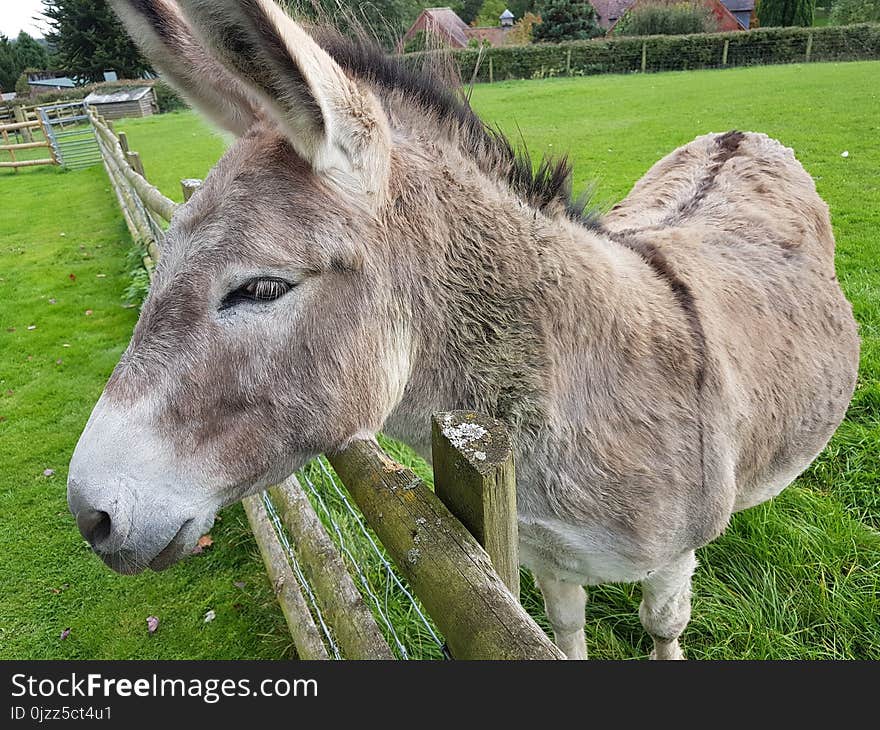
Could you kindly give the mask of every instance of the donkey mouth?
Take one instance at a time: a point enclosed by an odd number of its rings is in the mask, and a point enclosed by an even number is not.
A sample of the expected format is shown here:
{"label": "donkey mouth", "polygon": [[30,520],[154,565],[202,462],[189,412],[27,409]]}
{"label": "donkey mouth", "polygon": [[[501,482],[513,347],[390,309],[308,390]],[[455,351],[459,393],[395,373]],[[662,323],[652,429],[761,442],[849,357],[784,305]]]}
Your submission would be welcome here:
{"label": "donkey mouth", "polygon": [[188,551],[187,547],[190,542],[191,536],[188,534],[195,519],[191,518],[186,520],[166,546],[153,559],[149,561],[148,566],[154,571],[159,572],[169,567],[180,560]]}

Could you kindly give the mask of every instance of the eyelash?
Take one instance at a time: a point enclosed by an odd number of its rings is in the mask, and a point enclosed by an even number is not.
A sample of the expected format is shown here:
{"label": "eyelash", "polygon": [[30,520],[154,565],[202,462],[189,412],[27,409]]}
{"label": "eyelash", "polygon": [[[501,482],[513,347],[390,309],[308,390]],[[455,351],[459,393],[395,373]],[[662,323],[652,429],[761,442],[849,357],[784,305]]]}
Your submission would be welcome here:
{"label": "eyelash", "polygon": [[276,300],[288,293],[295,286],[285,280],[274,278],[262,278],[250,280],[240,287],[226,295],[221,303],[220,310],[227,309],[242,302],[267,302]]}

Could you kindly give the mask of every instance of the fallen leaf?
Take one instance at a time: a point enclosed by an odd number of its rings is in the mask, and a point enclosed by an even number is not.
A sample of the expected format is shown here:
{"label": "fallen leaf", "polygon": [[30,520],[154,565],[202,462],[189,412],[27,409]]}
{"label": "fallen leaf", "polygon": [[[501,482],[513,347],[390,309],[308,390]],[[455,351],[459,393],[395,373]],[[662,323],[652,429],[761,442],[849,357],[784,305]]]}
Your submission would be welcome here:
{"label": "fallen leaf", "polygon": [[85,316],[90,316],[93,314],[93,310],[89,309],[85,311]]}
{"label": "fallen leaf", "polygon": [[37,328],[36,325],[29,325],[27,328],[27,330],[31,331],[36,329]]}
{"label": "fallen leaf", "polygon": [[243,589],[246,587],[246,583],[243,581],[234,581],[233,584],[236,588]]}
{"label": "fallen leaf", "polygon": [[54,595],[58,595],[68,588],[70,584],[66,583],[61,586],[57,588],[54,587],[50,589],[51,593]]}
{"label": "fallen leaf", "polygon": [[60,636],[60,640],[64,640],[68,637],[71,632],[71,628],[66,628],[61,632]]}
{"label": "fallen leaf", "polygon": [[7,332],[15,332],[16,330],[16,328],[14,327],[9,327],[8,329],[7,327]]}
{"label": "fallen leaf", "polygon": [[98,278],[106,278],[106,274],[100,273],[95,276]]}
{"label": "fallen leaf", "polygon": [[0,423],[7,421],[5,416],[0,416]]}
{"label": "fallen leaf", "polygon": [[206,612],[204,618],[204,622],[207,623],[212,621],[216,619],[216,615],[215,610],[211,609]]}
{"label": "fallen leaf", "polygon": [[61,365],[63,362],[63,360],[59,358],[59,359],[56,360],[56,365]]}
{"label": "fallen leaf", "polygon": [[849,152],[845,150],[845,151],[842,152],[840,156],[844,158],[848,158],[849,154]]}
{"label": "fallen leaf", "polygon": [[76,279],[76,275],[72,273],[70,275],[69,273],[69,278],[71,281],[75,281]]}
{"label": "fallen leaf", "polygon": [[202,536],[198,539],[197,546],[204,549],[212,546],[214,542],[210,534],[207,534]]}
{"label": "fallen leaf", "polygon": [[50,468],[48,468],[43,471],[43,475],[47,477],[51,477],[55,474],[55,470]]}
{"label": "fallen leaf", "polygon": [[68,343],[64,343],[62,346],[65,348],[69,348],[72,346]]}
{"label": "fallen leaf", "polygon": [[157,630],[159,625],[159,621],[158,617],[154,616],[147,616],[146,621],[149,634],[154,634]]}
{"label": "fallen leaf", "polygon": [[57,301],[55,298],[51,298],[47,301],[50,302],[48,303],[53,305],[57,303]]}
{"label": "fallen leaf", "polygon": [[14,394],[14,390],[10,389],[9,388],[6,392],[7,397],[8,396],[12,396]]}
{"label": "fallen leaf", "polygon": [[61,232],[59,235],[62,237],[65,237],[66,235],[66,233],[65,232]]}
{"label": "fallen leaf", "polygon": [[33,356],[32,355],[28,355],[27,357],[27,361],[31,361],[33,360]]}

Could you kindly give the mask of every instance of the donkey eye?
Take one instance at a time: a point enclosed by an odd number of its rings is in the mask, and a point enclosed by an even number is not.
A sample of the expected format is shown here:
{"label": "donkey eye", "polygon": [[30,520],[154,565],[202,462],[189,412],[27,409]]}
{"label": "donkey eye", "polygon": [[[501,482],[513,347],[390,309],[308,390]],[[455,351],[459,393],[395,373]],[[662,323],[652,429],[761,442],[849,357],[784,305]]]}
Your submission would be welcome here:
{"label": "donkey eye", "polygon": [[239,303],[247,301],[256,302],[266,302],[275,300],[287,293],[293,288],[293,284],[281,279],[273,278],[261,278],[251,280],[225,296],[221,304],[220,310],[229,308]]}

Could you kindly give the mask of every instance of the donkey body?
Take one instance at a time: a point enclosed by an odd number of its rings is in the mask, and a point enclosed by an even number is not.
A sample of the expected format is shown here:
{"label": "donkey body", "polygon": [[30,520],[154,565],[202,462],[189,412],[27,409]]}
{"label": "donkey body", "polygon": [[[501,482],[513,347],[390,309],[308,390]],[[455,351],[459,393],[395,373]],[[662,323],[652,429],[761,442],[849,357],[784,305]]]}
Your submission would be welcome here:
{"label": "donkey body", "polygon": [[384,430],[429,457],[429,414],[460,407],[485,411],[507,422],[516,440],[521,556],[539,581],[558,645],[571,657],[584,657],[584,585],[639,580],[644,590],[640,616],[660,658],[680,658],[678,637],[689,620],[694,551],[720,534],[734,511],[763,502],[781,491],[817,456],[841,421],[854,387],[859,352],[855,323],[834,275],[834,245],[826,206],[791,151],[763,135],[734,132],[701,137],[656,163],[625,200],[600,220],[583,218],[570,209],[563,165],[532,172],[464,106],[428,78],[411,74],[362,45],[326,35],[317,42],[268,0],[180,0],[187,19],[168,0],[111,0],[129,30],[158,68],[208,116],[240,137],[174,220],[135,334],[86,427],[71,464],[68,499],[81,530],[109,565],[123,572],[166,568],[186,553],[220,508],[287,476],[312,456]]}

